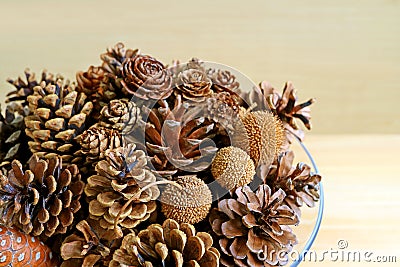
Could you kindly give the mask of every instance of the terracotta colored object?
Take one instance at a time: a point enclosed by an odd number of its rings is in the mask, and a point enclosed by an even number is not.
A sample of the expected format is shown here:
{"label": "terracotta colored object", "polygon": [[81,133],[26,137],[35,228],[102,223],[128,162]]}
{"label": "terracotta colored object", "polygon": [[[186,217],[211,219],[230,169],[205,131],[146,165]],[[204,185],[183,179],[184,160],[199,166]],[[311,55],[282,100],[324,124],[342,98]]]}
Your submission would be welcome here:
{"label": "terracotta colored object", "polygon": [[36,238],[22,233],[15,229],[0,225],[0,267],[4,266],[13,267],[48,267],[59,266],[56,257],[53,257],[51,250]]}

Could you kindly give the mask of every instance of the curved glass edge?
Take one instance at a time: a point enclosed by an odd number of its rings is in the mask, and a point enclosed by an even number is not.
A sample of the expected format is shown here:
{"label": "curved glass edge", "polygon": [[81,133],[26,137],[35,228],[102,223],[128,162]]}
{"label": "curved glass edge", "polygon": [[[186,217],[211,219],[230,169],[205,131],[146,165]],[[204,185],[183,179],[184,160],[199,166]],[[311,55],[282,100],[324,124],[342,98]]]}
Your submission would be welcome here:
{"label": "curved glass edge", "polygon": [[[306,243],[306,244],[302,252],[303,253],[300,253],[298,258],[291,264],[291,267],[295,267],[299,265],[303,260],[306,254],[307,254],[315,240],[318,232],[321,225],[323,215],[324,203],[324,192],[322,182],[320,182],[319,185],[320,186],[319,193],[320,193],[319,206],[317,220],[310,237]],[[319,174],[319,171],[315,161],[311,154],[307,148],[302,141],[296,138],[295,138],[300,144],[310,160],[315,172]]]}

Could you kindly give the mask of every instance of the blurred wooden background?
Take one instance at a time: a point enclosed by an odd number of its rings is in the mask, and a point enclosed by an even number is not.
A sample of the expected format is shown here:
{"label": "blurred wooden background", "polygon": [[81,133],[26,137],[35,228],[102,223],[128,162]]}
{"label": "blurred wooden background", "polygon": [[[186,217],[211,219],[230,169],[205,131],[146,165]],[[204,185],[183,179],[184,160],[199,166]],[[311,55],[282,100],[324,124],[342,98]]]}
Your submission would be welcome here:
{"label": "blurred wooden background", "polygon": [[257,83],[262,80],[268,80],[279,90],[290,79],[299,90],[301,99],[317,98],[313,119],[315,133],[400,133],[399,110],[396,106],[400,93],[400,2],[396,0],[330,1],[307,0],[301,2],[292,0],[272,1],[261,0],[248,2],[223,0],[219,1],[204,0],[200,1],[86,1],[71,0],[62,2],[46,0],[31,1],[25,0],[1,0],[0,5],[0,76],[1,100],[10,86],[4,81],[8,77],[16,77],[22,74],[26,66],[39,73],[44,67],[53,72],[59,72],[72,79],[77,70],[85,70],[90,64],[99,64],[99,54],[118,41],[122,41],[132,48],[138,47],[145,53],[149,53],[166,63],[175,58],[185,61],[195,56],[205,60],[224,63],[241,71]]}
{"label": "blurred wooden background", "polygon": [[[128,47],[138,48],[167,64],[173,59],[187,60],[194,57],[226,64],[239,70],[257,83],[262,80],[268,80],[279,90],[288,79],[299,89],[299,99],[318,98],[313,108],[313,132],[306,141],[318,163],[324,178],[326,194],[326,206],[323,224],[313,248],[321,252],[336,247],[338,239],[347,239],[352,249],[382,250],[381,255],[390,255],[397,250],[400,233],[398,226],[400,199],[399,195],[398,154],[400,147],[399,135],[381,135],[400,133],[400,20],[400,0],[330,1],[309,0],[253,1],[129,1],[98,1],[0,0],[0,100],[11,87],[5,82],[6,78],[21,76],[26,66],[38,73],[44,68],[74,79],[75,72],[100,63],[99,55],[108,47],[122,40]],[[324,262],[323,265],[338,266],[336,262]]]}

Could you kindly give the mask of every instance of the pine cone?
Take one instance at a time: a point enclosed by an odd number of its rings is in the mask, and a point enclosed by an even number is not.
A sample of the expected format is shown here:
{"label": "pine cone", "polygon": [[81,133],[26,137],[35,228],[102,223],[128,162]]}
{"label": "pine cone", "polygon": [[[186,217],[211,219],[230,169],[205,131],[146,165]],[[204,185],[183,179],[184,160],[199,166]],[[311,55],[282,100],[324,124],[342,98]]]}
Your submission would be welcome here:
{"label": "pine cone", "polygon": [[213,230],[219,238],[219,244],[223,254],[221,257],[221,264],[225,266],[270,266],[283,265],[287,262],[283,256],[290,252],[293,245],[297,243],[296,237],[288,225],[296,225],[299,221],[297,215],[287,206],[282,204],[285,194],[281,189],[273,194],[267,185],[260,185],[255,193],[247,186],[239,188],[235,191],[235,197],[230,199],[225,199],[219,202],[218,207],[211,212],[209,219]]}
{"label": "pine cone", "polygon": [[76,78],[78,85],[76,89],[79,92],[86,94],[88,98],[93,104],[93,116],[95,120],[99,117],[99,113],[103,106],[105,106],[110,100],[115,99],[117,94],[112,90],[110,90],[104,85],[105,75],[106,74],[102,67],[89,66],[91,67],[85,72],[80,71],[76,73]]}
{"label": "pine cone", "polygon": [[84,93],[78,93],[75,89],[75,85],[63,80],[62,76],[58,76],[55,84],[47,84],[43,82],[38,86],[34,87],[34,93],[27,98],[29,103],[30,109],[33,114],[25,118],[26,134],[34,140],[28,143],[31,151],[42,158],[50,158],[56,155],[62,156],[64,165],[72,162],[74,152],[78,149],[77,143],[75,142],[74,138],[84,131],[88,127],[87,122],[93,106],[91,102],[88,102]]}
{"label": "pine cone", "polygon": [[268,175],[264,179],[271,187],[274,192],[282,188],[286,194],[285,203],[298,213],[299,217],[301,215],[299,207],[301,207],[304,203],[310,207],[314,207],[316,202],[319,200],[319,184],[321,180],[321,176],[317,174],[313,174],[311,171],[311,167],[306,164],[299,163],[295,166],[291,165],[293,164],[294,155],[293,151],[288,151],[281,154],[278,158],[276,167],[271,168]]}
{"label": "pine cone", "polygon": [[101,114],[100,119],[101,120],[100,125],[105,127],[114,129],[126,133],[130,133],[134,128],[138,126],[142,123],[140,117],[140,110],[135,103],[126,99],[118,99],[114,100],[111,100],[109,104],[103,107],[100,114]]}
{"label": "pine cone", "polygon": [[108,149],[118,148],[118,147],[122,146],[122,138],[119,132],[115,130],[103,127],[96,124],[91,127],[76,138],[77,141],[80,146],[80,150],[78,150],[75,154],[76,157],[73,162],[84,162],[82,165],[81,171],[85,173],[89,173],[91,171],[87,168],[96,165],[98,161],[99,161],[105,157],[105,151]]}
{"label": "pine cone", "polygon": [[209,79],[204,71],[197,69],[188,69],[179,73],[177,82],[176,83],[176,88],[178,92],[182,95],[184,99],[190,100],[196,102],[202,102],[207,98],[211,96],[212,92],[211,87],[212,83],[210,79]]}
{"label": "pine cone", "polygon": [[29,110],[27,106],[24,109],[20,103],[16,102],[10,102],[6,107],[5,113],[5,117],[0,113],[0,169],[7,171],[11,169],[11,161],[15,159],[19,160],[24,165],[32,155],[29,150],[28,143],[25,131],[24,117],[29,114]]}
{"label": "pine cone", "polygon": [[179,225],[175,220],[167,219],[162,226],[158,224],[151,225],[145,230],[140,231],[137,235],[131,233],[124,237],[121,247],[115,253],[109,267],[126,266],[146,266],[150,267],[155,266],[206,266],[215,267],[219,266],[219,251],[213,247],[213,239],[208,233],[202,232],[197,233],[193,225],[189,224],[183,224]]}
{"label": "pine cone", "polygon": [[122,75],[123,80],[121,82],[125,90],[129,93],[141,99],[148,100],[148,99],[159,100],[168,98],[172,92],[172,76],[162,63],[154,58],[146,55],[137,55],[133,58],[128,58],[123,62]]}
{"label": "pine cone", "polygon": [[240,85],[236,80],[236,78],[230,71],[226,70],[222,70],[218,69],[218,70],[213,69],[209,69],[208,71],[208,75],[212,81],[213,85],[213,90],[216,92],[223,92],[227,90],[225,89],[229,89],[231,91],[236,91],[238,90]]}
{"label": "pine cone", "polygon": [[287,130],[287,138],[290,143],[291,141],[291,133],[296,135],[300,140],[304,140],[304,133],[301,129],[296,119],[300,120],[309,131],[311,129],[311,125],[310,121],[311,117],[310,112],[310,108],[309,106],[315,102],[315,99],[311,99],[306,102],[299,104],[297,102],[296,90],[291,82],[287,82],[284,88],[281,96],[268,82],[262,82],[260,86],[271,110],[275,114],[281,119],[284,125]]}
{"label": "pine cone", "polygon": [[39,86],[43,82],[46,84],[55,84],[56,80],[53,74],[49,73],[45,70],[41,74],[40,80],[36,80],[35,73],[30,71],[29,69],[24,70],[25,80],[20,77],[16,80],[9,78],[7,81],[17,89],[8,93],[6,99],[6,103],[16,102],[21,104],[22,108],[28,106],[27,97],[34,93],[34,87]]}
{"label": "pine cone", "polygon": [[34,154],[29,161],[29,170],[24,171],[20,162],[17,160],[12,161],[12,170],[8,173],[8,177],[0,175],[1,183],[0,188],[1,212],[4,223],[15,226],[27,234],[35,236],[39,236],[44,239],[53,235],[65,233],[74,221],[74,214],[81,209],[80,198],[84,188],[84,184],[81,179],[77,165],[70,165],[62,169],[62,161],[61,157],[55,156],[45,161],[40,159]]}
{"label": "pine cone", "polygon": [[176,95],[175,102],[172,107],[165,101],[160,103],[164,106],[157,108],[149,109],[144,105],[143,116],[148,118],[146,124],[145,139],[148,153],[152,160],[151,162],[156,171],[161,175],[168,176],[175,174],[178,170],[196,172],[203,170],[208,167],[210,162],[216,151],[216,148],[206,140],[213,137],[215,133],[215,124],[203,117],[192,118],[188,113],[189,105],[181,102],[181,95]]}
{"label": "pine cone", "polygon": [[[124,147],[107,150],[105,160],[100,161],[96,166],[96,170],[97,174],[89,177],[85,192],[90,201],[89,206],[90,217],[95,220],[99,221],[100,226],[106,229],[114,229],[114,224],[120,212],[122,212],[117,224],[124,229],[132,229],[142,222],[148,219],[157,207],[155,201],[160,193],[156,184],[142,192],[141,188],[155,182],[156,178],[149,170],[145,169],[147,162],[146,156],[142,150],[135,150],[135,145],[130,144]],[[132,197],[136,199],[124,208],[123,207]]]}
{"label": "pine cone", "polygon": [[97,222],[82,220],[76,226],[76,233],[66,237],[63,242],[61,248],[61,256],[64,260],[60,267],[74,267],[78,266],[93,267],[99,267],[108,266],[112,258],[112,251],[117,247],[119,247],[119,242],[112,237],[113,232],[109,231],[108,232],[96,226]]}

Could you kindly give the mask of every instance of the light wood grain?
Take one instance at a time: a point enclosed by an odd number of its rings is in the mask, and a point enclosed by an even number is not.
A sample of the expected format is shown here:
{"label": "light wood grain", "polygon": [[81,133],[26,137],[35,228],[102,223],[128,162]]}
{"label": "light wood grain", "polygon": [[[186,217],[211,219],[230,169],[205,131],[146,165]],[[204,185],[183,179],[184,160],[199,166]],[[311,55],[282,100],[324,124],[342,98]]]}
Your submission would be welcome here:
{"label": "light wood grain", "polygon": [[[377,255],[397,255],[397,265],[400,261],[400,255],[397,242],[400,238],[400,230],[398,226],[400,219],[399,209],[400,205],[399,183],[400,175],[398,169],[400,142],[400,135],[347,135],[343,136],[331,135],[324,136],[318,135],[310,135],[305,142],[312,153],[318,165],[323,178],[323,183],[325,191],[325,207],[322,225],[312,249],[322,255],[323,251],[328,251],[332,248],[337,250],[337,242],[342,239],[348,241],[349,246],[347,251],[369,251]],[[347,263],[326,261],[323,262],[323,266],[367,266],[365,262],[357,263],[353,262]],[[369,263],[368,266],[398,266],[394,264],[383,265],[376,263]],[[320,263],[306,262],[301,266],[313,266]],[[298,153],[298,160],[306,160],[302,153]]]}
{"label": "light wood grain", "polygon": [[158,1],[85,1],[71,0],[62,2],[45,0],[32,1],[24,0],[17,1],[3,0],[0,4],[0,76],[1,100],[10,88],[5,82],[5,78],[20,76],[26,66],[39,73],[43,67],[73,79],[76,70],[85,70],[90,64],[99,64],[99,54],[118,41],[124,41],[128,46],[141,48],[144,53],[150,53],[166,63],[175,58],[186,60],[194,56],[210,61],[220,62],[237,68],[255,81],[268,80],[280,89],[286,80],[292,80],[300,91],[300,98],[305,100],[315,96],[318,101],[314,108],[314,132],[319,133],[399,133],[400,127],[398,103],[400,78],[400,4],[398,0],[330,1],[306,0],[258,1]]}

